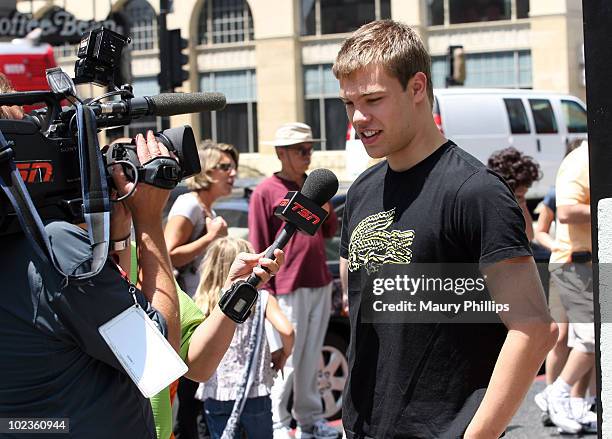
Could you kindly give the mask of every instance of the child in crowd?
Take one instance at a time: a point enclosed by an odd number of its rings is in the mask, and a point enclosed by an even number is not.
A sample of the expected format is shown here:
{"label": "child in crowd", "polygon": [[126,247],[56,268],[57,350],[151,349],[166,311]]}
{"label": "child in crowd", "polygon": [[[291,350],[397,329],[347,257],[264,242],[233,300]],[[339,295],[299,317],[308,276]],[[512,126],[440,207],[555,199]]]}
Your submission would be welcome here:
{"label": "child in crowd", "polygon": [[[253,360],[254,376],[247,397],[246,403],[239,419],[239,427],[245,431],[249,439],[268,439],[272,437],[272,418],[270,392],[276,370],[282,369],[284,361],[291,354],[294,340],[293,328],[278,306],[276,299],[264,290],[260,290],[258,301],[246,322],[238,326],[229,348],[214,375],[203,385],[204,389],[200,396],[204,403],[205,416],[212,439],[221,438],[237,398],[238,388],[244,383],[252,350],[248,347],[252,331],[257,331],[254,322],[254,316],[261,312],[261,307],[265,302],[265,317],[280,334],[283,346],[281,355],[275,355],[279,360],[273,363],[269,347],[265,337],[261,337],[258,343],[262,343],[258,357]],[[221,291],[232,262],[240,252],[253,252],[252,247],[247,241],[230,237],[216,239],[209,247],[200,268],[201,278],[194,300],[206,317],[216,305],[221,295]],[[240,431],[236,431],[236,438],[240,437]],[[264,321],[258,323],[263,326]]]}

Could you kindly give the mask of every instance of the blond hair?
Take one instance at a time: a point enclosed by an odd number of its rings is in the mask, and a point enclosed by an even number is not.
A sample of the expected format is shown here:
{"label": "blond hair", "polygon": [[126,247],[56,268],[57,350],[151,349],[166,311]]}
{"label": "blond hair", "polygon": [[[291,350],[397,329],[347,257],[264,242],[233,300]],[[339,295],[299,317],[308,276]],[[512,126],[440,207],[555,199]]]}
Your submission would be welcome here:
{"label": "blond hair", "polygon": [[243,239],[228,237],[224,237],[215,240],[209,246],[206,252],[200,267],[200,281],[196,292],[194,296],[194,300],[196,304],[202,311],[205,317],[208,317],[218,302],[221,290],[229,273],[230,267],[232,263],[239,253],[244,252],[254,252],[250,243]]}
{"label": "blond hair", "polygon": [[5,93],[11,93],[15,92],[15,91],[10,81],[6,75],[0,72],[0,93],[4,94]]}
{"label": "blond hair", "polygon": [[[0,108],[0,119],[22,119],[24,115],[23,108],[17,105],[2,105]],[[10,81],[7,76],[0,72],[0,94],[10,93],[14,93],[15,91]]]}
{"label": "blond hair", "polygon": [[191,190],[208,190],[215,181],[210,175],[211,171],[220,163],[223,153],[228,154],[238,167],[239,152],[233,145],[222,143],[217,143],[209,139],[205,139],[198,147],[198,153],[201,169],[200,173],[186,180],[187,188]]}
{"label": "blond hair", "polygon": [[388,74],[398,79],[404,90],[407,88],[408,82],[416,73],[421,72],[427,76],[427,93],[431,105],[433,105],[433,87],[431,81],[431,59],[420,38],[408,25],[391,20],[377,20],[364,25],[354,32],[342,45],[332,69],[334,74],[337,79],[348,76],[357,70],[376,63],[381,64]]}

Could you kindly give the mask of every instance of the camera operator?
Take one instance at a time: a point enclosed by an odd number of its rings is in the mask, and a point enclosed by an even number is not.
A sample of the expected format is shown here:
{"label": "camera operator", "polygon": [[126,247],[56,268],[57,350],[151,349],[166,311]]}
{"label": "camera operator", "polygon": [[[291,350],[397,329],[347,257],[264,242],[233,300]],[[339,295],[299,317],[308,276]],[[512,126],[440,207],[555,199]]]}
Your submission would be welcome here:
{"label": "camera operator", "polygon": [[[0,348],[4,354],[0,368],[0,417],[19,418],[32,417],[69,418],[71,437],[117,437],[154,438],[155,432],[150,405],[126,373],[98,331],[99,327],[135,303],[129,285],[110,258],[97,276],[85,282],[64,285],[64,281],[51,265],[38,258],[22,234],[6,235],[0,254],[4,263],[4,296],[0,302],[0,319],[3,329],[0,333]],[[118,240],[130,235],[131,224],[133,219],[140,263],[138,303],[159,324],[173,348],[177,350],[179,337],[178,302],[172,271],[163,236],[161,213],[169,192],[140,183],[132,196],[113,208],[110,235],[112,240]],[[92,256],[87,232],[76,226],[59,220],[45,225],[59,267],[66,273],[75,274],[89,271]],[[139,159],[145,161],[160,155],[169,155],[164,146],[157,142],[150,131],[147,140],[140,134],[136,139]],[[127,193],[131,185],[120,170],[113,169],[113,178],[119,194]]]}
{"label": "camera operator", "polygon": [[[47,261],[38,257],[23,234],[4,235],[0,256],[3,261],[3,296],[0,302],[0,347],[4,358],[0,365],[0,418],[68,418],[70,437],[81,438],[115,437],[120,438],[156,438],[150,403],[134,384],[100,334],[98,328],[134,304],[131,285],[119,267],[109,257],[101,273],[86,281],[68,283]],[[139,304],[158,325],[174,349],[178,350],[180,337],[178,297],[162,230],[162,210],[167,200],[168,191],[139,183],[132,196],[120,203],[114,203],[110,229],[111,246],[114,259],[129,272],[130,246],[128,242],[133,221],[135,233],[138,261],[138,288],[135,297]],[[64,221],[52,221],[45,226],[56,261],[63,272],[76,275],[90,271],[92,255],[88,235],[82,228]],[[251,255],[243,255],[235,261],[227,284],[254,271],[265,281],[278,270],[278,263]],[[138,157],[142,164],[157,156],[168,156],[168,150],[149,132],[146,139],[141,134],[136,137]],[[115,166],[112,175],[119,196],[133,189],[119,166]],[[236,324],[222,316],[208,324],[211,332],[232,333]],[[267,271],[254,267],[261,264]],[[198,361],[190,361],[191,369]]]}

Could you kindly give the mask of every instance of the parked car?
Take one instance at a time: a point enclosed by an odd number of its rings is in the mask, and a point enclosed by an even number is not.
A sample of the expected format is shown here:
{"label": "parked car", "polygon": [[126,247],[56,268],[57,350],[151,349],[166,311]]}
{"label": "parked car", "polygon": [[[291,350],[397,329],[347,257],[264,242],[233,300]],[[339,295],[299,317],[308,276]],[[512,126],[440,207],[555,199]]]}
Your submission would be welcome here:
{"label": "parked car", "polygon": [[[348,376],[348,363],[346,353],[349,341],[349,327],[348,316],[344,315],[342,307],[342,295],[339,274],[339,260],[340,226],[335,236],[327,240],[326,244],[327,264],[333,277],[332,309],[327,332],[321,352],[320,367],[317,373],[317,382],[322,401],[324,417],[330,420],[340,419],[341,415],[343,389]],[[213,209],[217,215],[222,216],[228,224],[228,233],[232,236],[246,239],[248,235],[248,201],[255,182],[249,181],[246,187],[236,189],[231,196],[220,200],[214,204]],[[346,187],[341,187],[339,193],[332,198],[331,202],[341,222],[346,196]],[[164,219],[177,197],[188,190],[182,183],[174,189],[166,206]]]}
{"label": "parked car", "polygon": [[[548,190],[554,183],[558,168],[565,154],[566,147],[574,138],[587,138],[587,119],[586,108],[583,102],[574,96],[559,93],[529,90],[497,89],[473,89],[458,87],[434,90],[435,97],[432,109],[434,120],[443,134],[485,164],[493,152],[511,146],[532,157],[540,164],[544,177],[532,186],[527,195],[531,199],[542,199]],[[347,171],[352,175],[365,169],[368,159],[362,144],[349,126],[346,145],[347,157]]]}

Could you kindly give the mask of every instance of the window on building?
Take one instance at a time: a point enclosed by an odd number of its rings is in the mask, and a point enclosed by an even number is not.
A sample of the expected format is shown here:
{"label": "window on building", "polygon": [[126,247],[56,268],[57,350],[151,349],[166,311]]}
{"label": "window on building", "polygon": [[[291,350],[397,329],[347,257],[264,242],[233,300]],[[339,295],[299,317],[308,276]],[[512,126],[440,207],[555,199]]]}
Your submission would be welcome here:
{"label": "window on building", "polygon": [[428,25],[433,26],[440,25],[444,25],[444,0],[428,0],[427,3],[428,3],[429,19]]}
{"label": "window on building", "polygon": [[201,139],[213,139],[214,141],[232,144],[241,152],[258,152],[258,147],[256,89],[256,77],[255,70],[245,70],[241,71],[215,72],[202,75],[200,82],[200,91],[215,91],[225,94],[227,101],[227,107],[221,112],[203,112],[200,117],[201,125]]}
{"label": "window on building", "polygon": [[562,100],[561,105],[565,120],[567,125],[567,129],[569,133],[587,133],[587,114],[583,107],[574,101]]}
{"label": "window on building", "polygon": [[203,3],[199,18],[198,27],[198,44],[202,45],[206,45],[226,43],[236,43],[254,40],[254,30],[253,21],[250,9],[246,0],[208,0]]}
{"label": "window on building", "polygon": [[516,12],[517,18],[521,19],[522,18],[528,18],[529,14],[529,0],[515,0],[516,2]]}
{"label": "window on building", "polygon": [[362,25],[374,20],[379,19],[391,18],[391,13],[390,0],[301,0],[301,31],[302,35],[314,35],[331,34],[352,32]]}
{"label": "window on building", "polygon": [[[107,141],[109,142],[120,137],[133,137],[139,133],[146,134],[146,130],[161,131],[161,118],[154,116],[146,116],[134,120],[127,126],[119,127],[112,129],[106,131]],[[135,96],[149,96],[159,94],[160,91],[157,77],[141,77],[134,79],[132,83],[133,87],[133,92]]]}
{"label": "window on building", "polygon": [[529,101],[536,129],[536,133],[541,134],[553,134],[558,132],[557,125],[553,110],[550,101],[546,99],[529,99]]}
{"label": "window on building", "polygon": [[[505,51],[503,52],[481,53],[469,53],[465,55],[466,73],[466,79],[464,85],[468,87],[492,87],[515,88],[532,88],[532,68],[530,51]],[[445,87],[445,79],[448,74],[448,64],[446,56],[434,56],[432,60],[432,80],[434,87],[440,88]]]}
{"label": "window on building", "polygon": [[129,21],[130,35],[132,39],[131,50],[149,50],[156,49],[158,44],[157,29],[157,19],[155,11],[151,5],[147,0],[131,0],[124,6],[124,11]]}
{"label": "window on building", "polygon": [[428,16],[428,24],[431,26],[450,24],[481,22],[504,20],[509,20],[515,17],[519,19],[527,18],[529,14],[529,0],[427,0]]}
{"label": "window on building", "polygon": [[[332,65],[317,65],[315,66],[304,66],[305,122],[313,128],[313,137],[324,139],[320,144],[321,150],[341,150],[345,148],[345,142],[348,123],[345,107],[339,97],[339,85],[331,70]],[[318,149],[316,143],[314,149]]]}
{"label": "window on building", "polygon": [[454,0],[449,2],[449,16],[450,24],[474,22],[486,21],[509,20],[511,17],[511,0]]}

